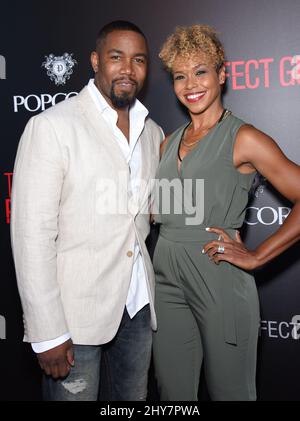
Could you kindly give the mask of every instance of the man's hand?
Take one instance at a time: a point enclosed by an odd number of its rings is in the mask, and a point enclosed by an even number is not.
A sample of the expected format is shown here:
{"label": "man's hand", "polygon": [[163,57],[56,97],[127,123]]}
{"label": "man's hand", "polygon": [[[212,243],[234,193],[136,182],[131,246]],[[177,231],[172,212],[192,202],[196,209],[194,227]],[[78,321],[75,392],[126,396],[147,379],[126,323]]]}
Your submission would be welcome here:
{"label": "man's hand", "polygon": [[71,368],[74,364],[73,344],[71,338],[62,344],[44,352],[37,354],[38,361],[40,366],[44,371],[47,375],[51,375],[55,379],[59,378],[63,378],[67,376]]}

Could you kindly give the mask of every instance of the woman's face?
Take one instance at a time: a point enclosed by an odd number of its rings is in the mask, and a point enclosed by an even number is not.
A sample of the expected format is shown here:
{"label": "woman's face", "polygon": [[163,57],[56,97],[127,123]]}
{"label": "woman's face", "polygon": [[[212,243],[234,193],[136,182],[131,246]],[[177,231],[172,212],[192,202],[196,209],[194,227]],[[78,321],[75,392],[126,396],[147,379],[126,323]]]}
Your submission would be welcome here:
{"label": "woman's face", "polygon": [[177,97],[181,103],[187,107],[190,113],[195,114],[201,113],[214,104],[220,104],[221,88],[225,81],[225,70],[224,65],[217,74],[215,67],[202,55],[201,55],[190,58],[184,58],[179,56],[173,63],[172,71],[174,84],[174,90]]}

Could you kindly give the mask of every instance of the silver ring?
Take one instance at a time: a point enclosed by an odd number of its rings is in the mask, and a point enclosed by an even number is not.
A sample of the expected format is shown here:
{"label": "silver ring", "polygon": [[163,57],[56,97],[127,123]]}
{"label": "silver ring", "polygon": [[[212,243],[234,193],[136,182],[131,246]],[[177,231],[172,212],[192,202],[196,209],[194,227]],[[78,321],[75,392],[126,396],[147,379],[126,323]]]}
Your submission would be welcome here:
{"label": "silver ring", "polygon": [[223,245],[219,245],[217,251],[219,253],[224,253],[225,251],[225,247]]}

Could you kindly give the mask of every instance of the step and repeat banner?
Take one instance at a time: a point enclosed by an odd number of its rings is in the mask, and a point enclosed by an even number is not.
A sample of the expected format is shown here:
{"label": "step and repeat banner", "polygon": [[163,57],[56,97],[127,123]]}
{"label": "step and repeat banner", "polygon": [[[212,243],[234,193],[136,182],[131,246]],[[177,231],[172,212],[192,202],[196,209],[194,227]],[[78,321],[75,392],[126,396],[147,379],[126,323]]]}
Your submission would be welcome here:
{"label": "step and repeat banner", "polygon": [[[150,111],[151,116],[169,133],[188,119],[174,97],[170,78],[163,69],[158,57],[158,52],[167,35],[178,25],[204,23],[215,26],[225,46],[227,75],[226,91],[224,95],[224,105],[241,118],[272,136],[290,159],[300,164],[300,30],[300,3],[296,0],[229,0],[225,1],[213,0],[165,0],[126,0],[87,0],[83,2],[45,0],[41,1],[2,2],[0,8],[0,115],[1,121],[0,166],[0,241],[1,245],[0,308],[0,400],[40,400],[40,371],[30,345],[23,343],[22,312],[18,295],[10,244],[10,199],[14,160],[20,136],[29,118],[51,106],[77,94],[92,76],[89,60],[97,32],[104,24],[117,19],[129,20],[141,27],[149,41],[151,59],[148,82],[141,98]],[[296,245],[255,274],[260,295],[262,320],[258,356],[257,384],[259,400],[299,400],[300,348],[300,243]],[[243,233],[247,246],[254,247],[280,227],[289,213],[292,205],[273,190],[266,180],[258,177],[253,196],[250,201]]]}

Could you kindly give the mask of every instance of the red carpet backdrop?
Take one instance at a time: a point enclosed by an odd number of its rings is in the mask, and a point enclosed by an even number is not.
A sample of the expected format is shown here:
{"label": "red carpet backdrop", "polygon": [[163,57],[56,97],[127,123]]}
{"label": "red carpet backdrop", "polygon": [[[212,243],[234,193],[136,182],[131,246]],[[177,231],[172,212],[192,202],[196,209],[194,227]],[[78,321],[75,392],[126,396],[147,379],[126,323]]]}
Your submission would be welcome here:
{"label": "red carpet backdrop", "polygon": [[[45,1],[13,1],[1,3],[0,22],[0,98],[1,131],[0,172],[1,286],[0,299],[0,400],[40,400],[40,370],[29,345],[23,343],[22,311],[17,291],[9,237],[11,183],[15,154],[20,136],[29,118],[56,103],[76,94],[88,81],[92,74],[88,59],[98,30],[103,24],[116,19],[130,20],[140,26],[149,40],[151,59],[149,79],[141,99],[149,109],[152,117],[168,133],[188,119],[176,101],[169,77],[163,69],[158,57],[159,48],[166,37],[177,25],[204,23],[214,26],[219,32],[227,53],[227,87],[224,97],[225,105],[238,116],[272,136],[290,159],[300,163],[300,30],[300,2],[293,0],[229,0],[225,2],[220,0],[127,0]],[[261,303],[262,322],[258,356],[257,386],[259,400],[299,400],[300,352],[300,243],[256,273]],[[275,193],[266,181],[258,179],[255,194],[249,205],[244,232],[246,242],[251,248],[275,231],[283,222],[290,210],[291,204]]]}

